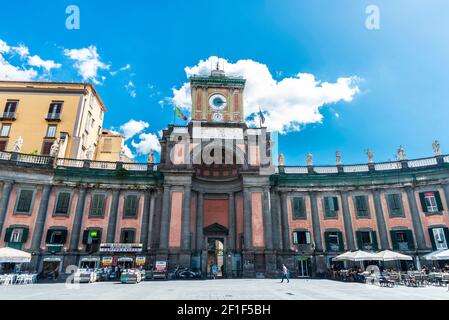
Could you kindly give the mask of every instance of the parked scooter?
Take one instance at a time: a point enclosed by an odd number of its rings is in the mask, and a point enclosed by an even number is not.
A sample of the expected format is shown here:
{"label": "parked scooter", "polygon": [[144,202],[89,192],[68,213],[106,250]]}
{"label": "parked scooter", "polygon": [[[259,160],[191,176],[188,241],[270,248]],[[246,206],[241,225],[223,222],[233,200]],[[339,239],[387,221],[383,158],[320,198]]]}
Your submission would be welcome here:
{"label": "parked scooter", "polygon": [[177,279],[188,279],[201,278],[201,272],[199,271],[194,271],[187,267],[183,267],[177,266],[175,270],[174,271],[174,278]]}

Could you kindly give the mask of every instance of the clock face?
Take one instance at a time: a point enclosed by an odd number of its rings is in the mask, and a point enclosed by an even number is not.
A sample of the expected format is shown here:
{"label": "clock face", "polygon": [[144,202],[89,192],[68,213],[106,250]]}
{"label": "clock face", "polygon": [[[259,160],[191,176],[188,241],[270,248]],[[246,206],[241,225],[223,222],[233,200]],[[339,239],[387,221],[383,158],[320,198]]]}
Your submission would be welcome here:
{"label": "clock face", "polygon": [[222,122],[223,120],[223,115],[220,113],[214,113],[212,116],[213,121],[218,122]]}
{"label": "clock face", "polygon": [[213,94],[209,99],[209,105],[212,109],[217,110],[221,110],[225,109],[227,104],[226,97],[221,94]]}

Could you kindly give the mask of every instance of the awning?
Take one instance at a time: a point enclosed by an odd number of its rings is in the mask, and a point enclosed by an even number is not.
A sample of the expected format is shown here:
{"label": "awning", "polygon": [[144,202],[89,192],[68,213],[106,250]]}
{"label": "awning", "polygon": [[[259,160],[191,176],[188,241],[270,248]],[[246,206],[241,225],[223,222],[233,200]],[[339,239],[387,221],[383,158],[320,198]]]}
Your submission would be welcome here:
{"label": "awning", "polygon": [[84,257],[80,259],[82,260],[80,261],[85,262],[91,262],[89,261],[95,262],[100,261],[100,257]]}
{"label": "awning", "polygon": [[118,261],[132,261],[130,262],[134,261],[134,259],[129,257],[120,257],[119,256]]}
{"label": "awning", "polygon": [[31,254],[24,251],[19,250],[7,247],[3,248],[0,248],[0,263],[27,263],[31,261]]}
{"label": "awning", "polygon": [[42,260],[45,262],[61,262],[62,259],[59,257],[47,257]]}

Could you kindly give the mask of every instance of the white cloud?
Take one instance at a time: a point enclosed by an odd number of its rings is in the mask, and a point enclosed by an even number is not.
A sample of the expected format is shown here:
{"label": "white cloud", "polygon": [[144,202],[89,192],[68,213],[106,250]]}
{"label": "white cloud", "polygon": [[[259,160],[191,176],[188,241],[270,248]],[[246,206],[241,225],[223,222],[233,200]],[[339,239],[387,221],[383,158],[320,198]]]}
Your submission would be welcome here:
{"label": "white cloud", "polygon": [[130,69],[132,67],[130,66],[132,65],[128,64],[126,65],[123,67],[122,67],[115,71],[111,71],[110,74],[113,76],[115,76],[117,73],[125,71]]}
{"label": "white cloud", "polygon": [[149,123],[146,122],[141,120],[137,121],[133,119],[132,119],[120,126],[120,132],[124,135],[125,139],[126,140],[127,140],[133,137],[144,130],[149,127]]}
{"label": "white cloud", "polygon": [[124,143],[122,147],[125,155],[125,156],[131,159],[133,159],[135,156],[129,147],[125,144]]}
{"label": "white cloud", "polygon": [[[100,60],[100,57],[95,46],[92,45],[86,48],[74,49],[64,49],[64,54],[71,59],[76,61],[74,65],[73,65],[77,71],[84,81],[91,81],[97,84],[100,82],[97,79],[98,74],[99,70],[107,70],[110,66]],[[106,78],[104,76],[100,79],[104,80]]]}
{"label": "white cloud", "polygon": [[4,41],[0,39],[0,54],[4,53],[8,53],[10,50],[11,49],[9,45]]}
{"label": "white cloud", "polygon": [[29,56],[28,59],[28,63],[30,66],[41,67],[43,68],[48,72],[52,71],[50,70],[55,68],[57,68],[56,69],[61,67],[61,64],[57,63],[56,63],[52,60],[44,60],[38,56],[36,55],[32,56]]}
{"label": "white cloud", "polygon": [[20,44],[16,47],[11,48],[16,52],[23,58],[28,56],[29,54],[29,48],[23,44]]}
{"label": "white cloud", "polygon": [[138,142],[132,141],[131,144],[136,150],[137,153],[143,155],[148,154],[152,149],[156,152],[160,153],[161,149],[161,147],[157,135],[152,133],[141,133],[139,136],[139,140]]}
{"label": "white cloud", "polygon": [[136,91],[134,83],[131,81],[129,81],[128,84],[125,85],[125,88],[132,98],[135,98],[137,94],[136,95]]}
{"label": "white cloud", "polygon": [[[307,124],[321,122],[323,117],[319,109],[328,104],[336,103],[341,101],[350,102],[359,91],[357,84],[358,78],[354,76],[338,78],[334,83],[317,81],[314,75],[306,73],[298,73],[291,77],[285,77],[279,81],[274,79],[266,65],[253,60],[247,59],[231,63],[224,60],[224,69],[227,76],[241,76],[247,80],[244,94],[245,112],[245,117],[256,114],[260,108],[267,113],[265,125],[270,129],[284,133],[291,131],[299,131],[301,126]],[[182,108],[191,110],[190,84],[186,81],[179,89],[173,88],[172,103]],[[194,75],[210,75],[211,65],[217,61],[217,57],[210,57],[206,60],[200,60],[197,65],[185,68],[187,77]],[[248,120],[248,124],[257,123],[258,119]]]}
{"label": "white cloud", "polygon": [[15,66],[11,64],[0,54],[0,80],[21,81],[29,81],[34,79],[38,76],[38,72],[31,68],[28,69]]}
{"label": "white cloud", "polygon": [[[4,41],[0,39],[0,80],[27,81],[35,80],[37,78],[43,78],[46,74],[40,74],[37,70],[31,67],[36,67],[45,69],[47,76],[51,69],[61,67],[61,65],[51,60],[43,60],[39,55],[30,56],[29,48],[23,44],[20,44],[16,46],[10,46]],[[14,57],[17,53],[22,61],[20,66],[16,65],[12,62]]]}

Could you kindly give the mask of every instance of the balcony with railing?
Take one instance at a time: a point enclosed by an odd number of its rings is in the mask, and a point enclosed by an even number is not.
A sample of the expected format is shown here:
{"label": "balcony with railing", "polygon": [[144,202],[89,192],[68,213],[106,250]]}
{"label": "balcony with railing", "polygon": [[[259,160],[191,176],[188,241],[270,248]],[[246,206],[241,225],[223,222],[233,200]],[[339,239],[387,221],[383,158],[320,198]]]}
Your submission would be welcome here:
{"label": "balcony with railing", "polygon": [[0,120],[16,120],[16,113],[14,112],[3,112],[1,115]]}
{"label": "balcony with railing", "polygon": [[[392,172],[399,171],[403,172],[412,171],[419,169],[447,168],[449,163],[449,155],[444,155],[435,157],[410,160],[378,163],[332,166],[275,166],[274,174],[299,175],[331,175],[336,176],[340,175],[365,174],[369,174],[379,172]],[[56,158],[50,156],[19,153],[4,151],[0,151],[0,163],[6,163],[19,165],[22,164],[28,166],[34,165],[55,168],[77,169],[108,170],[124,170],[132,172],[155,172],[159,169],[157,164],[143,163],[128,163],[118,162],[96,161],[81,159],[76,159]],[[218,166],[213,170],[222,172],[223,176],[231,177],[239,173],[232,167],[224,167]],[[207,175],[203,171],[201,175]]]}

